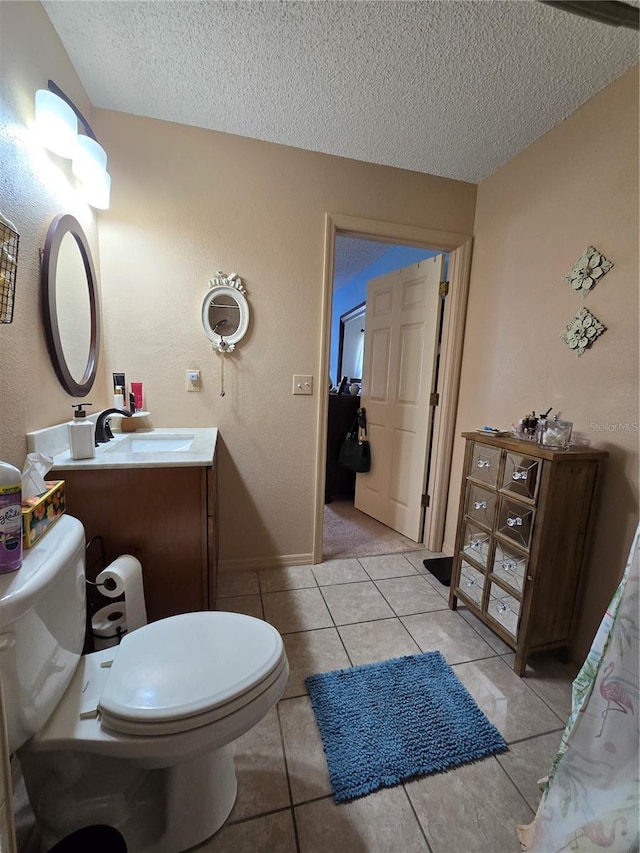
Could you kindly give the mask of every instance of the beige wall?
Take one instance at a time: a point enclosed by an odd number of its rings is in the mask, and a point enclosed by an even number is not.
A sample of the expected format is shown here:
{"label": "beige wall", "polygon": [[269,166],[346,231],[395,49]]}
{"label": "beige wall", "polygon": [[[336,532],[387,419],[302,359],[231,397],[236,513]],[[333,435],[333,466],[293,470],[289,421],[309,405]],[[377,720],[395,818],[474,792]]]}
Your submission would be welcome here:
{"label": "beige wall", "polygon": [[[638,517],[638,134],[638,72],[634,68],[479,186],[457,433],[490,423],[504,428],[533,409],[538,412],[551,406],[595,447],[609,451],[575,651],[577,659],[583,659],[623,569]],[[562,278],[589,243],[595,245],[616,265],[585,300],[573,292]],[[585,305],[608,329],[580,359],[559,338],[561,330]],[[447,548],[452,549],[462,461],[462,441],[457,438],[448,515]]]}
{"label": "beige wall", "polygon": [[[47,353],[40,316],[39,289],[39,249],[43,247],[49,223],[59,213],[71,213],[80,221],[92,247],[99,277],[97,232],[95,215],[77,193],[69,162],[45,150],[32,131],[35,90],[47,87],[47,80],[52,79],[71,97],[90,122],[92,118],[91,105],[65,52],[40,3],[0,2],[0,209],[16,226],[20,235],[19,257],[13,323],[0,325],[0,458],[22,467],[26,454],[25,432],[70,419],[72,400],[58,383]],[[104,378],[101,368],[90,399],[96,406],[105,403]]]}
{"label": "beige wall", "polygon": [[[222,440],[220,480],[221,558],[229,566],[261,564],[276,556],[307,563],[312,555],[317,397],[292,396],[292,374],[312,374],[319,383],[320,336],[325,212],[471,234],[477,189],[472,185],[114,112],[97,111],[98,136],[107,150],[113,182],[111,209],[99,219],[107,371],[124,370],[128,380],[142,380],[154,426],[218,426]],[[249,334],[226,363],[226,397],[220,398],[220,358],[212,350],[200,324],[200,309],[211,275],[218,269],[243,277],[252,314]],[[188,368],[201,369],[202,392],[187,394],[185,374]]]}
{"label": "beige wall", "polygon": [[[90,400],[99,408],[110,402],[107,378],[114,369],[143,382],[155,425],[215,425],[221,428],[221,556],[228,562],[311,554],[316,399],[290,395],[293,372],[318,374],[324,213],[330,212],[464,233],[473,230],[475,186],[126,115],[93,110],[40,4],[0,2],[0,209],[16,222],[22,236],[14,323],[0,328],[0,457],[21,466],[26,451],[24,432],[68,419],[72,400],[59,387],[45,349],[39,311],[38,250],[56,213],[74,213],[87,232],[99,265],[94,214],[79,200],[67,165],[35,144],[31,132],[34,92],[52,77],[88,116],[107,150],[113,181],[112,209],[99,217],[106,353]],[[598,432],[589,425],[638,422],[637,79],[636,70],[615,83],[480,186],[458,431],[486,423],[508,424],[529,409],[551,406],[576,423],[576,429],[609,452],[578,645],[585,652],[620,573],[638,513],[637,433],[621,430]],[[216,268],[244,277],[253,314],[249,335],[227,366],[227,397],[219,398],[219,363],[199,326],[199,309],[210,276]],[[615,267],[583,304],[561,279],[589,241],[615,262]],[[586,303],[609,329],[592,350],[578,360],[558,338],[561,328]],[[458,440],[450,495],[449,546],[460,478],[460,444]],[[200,394],[186,394],[185,369],[201,368],[204,388]]]}

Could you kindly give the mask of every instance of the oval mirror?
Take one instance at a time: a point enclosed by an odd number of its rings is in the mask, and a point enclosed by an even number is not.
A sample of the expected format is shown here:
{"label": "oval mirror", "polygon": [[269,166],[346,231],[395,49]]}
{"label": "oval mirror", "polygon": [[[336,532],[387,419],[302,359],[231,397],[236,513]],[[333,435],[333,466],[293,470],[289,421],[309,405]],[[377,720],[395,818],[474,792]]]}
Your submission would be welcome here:
{"label": "oval mirror", "polygon": [[227,278],[219,273],[210,281],[214,284],[204,297],[201,314],[203,327],[214,349],[226,352],[234,351],[236,344],[245,336],[249,322],[249,308],[244,289],[239,278],[233,274]]}
{"label": "oval mirror", "polygon": [[95,380],[99,349],[99,312],[96,277],[88,241],[78,221],[72,215],[64,214],[53,219],[47,234],[43,257],[41,280],[41,300],[46,342],[54,370],[63,388],[73,397],[83,397],[88,394]]}

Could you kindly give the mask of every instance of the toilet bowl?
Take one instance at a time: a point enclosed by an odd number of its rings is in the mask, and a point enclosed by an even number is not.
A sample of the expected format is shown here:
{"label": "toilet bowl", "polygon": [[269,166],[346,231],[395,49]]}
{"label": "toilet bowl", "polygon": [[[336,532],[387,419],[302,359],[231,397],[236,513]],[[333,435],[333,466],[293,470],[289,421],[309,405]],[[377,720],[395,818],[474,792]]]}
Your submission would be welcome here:
{"label": "toilet bowl", "polygon": [[[150,624],[126,635],[120,645],[80,657],[69,638],[78,634],[77,626],[62,625],[60,609],[78,610],[77,599],[63,606],[69,595],[55,595],[56,579],[68,589],[76,588],[78,572],[84,570],[84,534],[80,523],[64,516],[43,541],[58,531],[59,542],[51,541],[35,572],[26,558],[25,584],[31,596],[23,613],[16,605],[20,592],[19,578],[9,591],[6,579],[0,579],[0,665],[5,689],[12,748],[17,748],[31,804],[47,849],[75,829],[97,823],[112,825],[123,835],[130,853],[179,853],[205,840],[221,826],[233,807],[237,791],[232,742],[258,723],[279,699],[287,684],[288,664],[280,635],[269,623],[231,612],[200,612],[176,615]],[[36,660],[23,628],[31,629],[31,644],[41,648],[41,660]],[[33,585],[39,577],[48,589],[33,597]],[[59,612],[49,614],[46,601],[54,598]],[[38,642],[33,642],[34,611],[39,625]]]}

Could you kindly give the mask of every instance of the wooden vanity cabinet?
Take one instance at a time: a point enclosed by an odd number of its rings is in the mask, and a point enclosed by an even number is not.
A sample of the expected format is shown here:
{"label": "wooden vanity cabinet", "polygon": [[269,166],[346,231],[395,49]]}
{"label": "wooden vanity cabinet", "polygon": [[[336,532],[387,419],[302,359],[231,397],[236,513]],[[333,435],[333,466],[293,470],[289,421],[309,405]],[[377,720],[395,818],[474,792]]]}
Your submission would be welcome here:
{"label": "wooden vanity cabinet", "polygon": [[519,676],[524,673],[528,655],[535,650],[558,648],[568,645],[575,618],[575,609],[581,571],[586,558],[589,528],[592,519],[599,466],[608,453],[584,447],[555,450],[509,437],[482,436],[477,433],[464,433],[466,448],[449,604],[454,611],[459,599],[516,652],[514,670]]}
{"label": "wooden vanity cabinet", "polygon": [[[65,479],[66,511],[84,523],[87,542],[98,535],[104,542],[106,565],[123,553],[134,555],[142,564],[146,606],[149,621],[185,612],[214,609],[217,567],[217,472],[215,459],[209,467],[143,467],[93,470],[56,469],[56,478]],[[100,550],[96,543],[88,561],[87,578],[93,580],[102,567],[94,561]]]}

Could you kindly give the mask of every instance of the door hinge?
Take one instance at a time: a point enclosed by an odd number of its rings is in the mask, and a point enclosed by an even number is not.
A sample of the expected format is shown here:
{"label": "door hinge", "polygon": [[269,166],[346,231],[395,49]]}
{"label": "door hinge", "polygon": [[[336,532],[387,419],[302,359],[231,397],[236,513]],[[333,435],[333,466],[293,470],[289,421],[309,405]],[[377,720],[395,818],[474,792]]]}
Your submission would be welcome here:
{"label": "door hinge", "polygon": [[424,494],[421,498],[421,507],[425,508],[429,506],[430,504],[430,497],[428,494]]}
{"label": "door hinge", "polygon": [[449,292],[449,281],[441,281],[439,285],[439,295],[442,297],[446,297]]}
{"label": "door hinge", "polygon": [[430,394],[429,403],[430,406],[437,406],[439,403],[439,392],[434,392]]}

